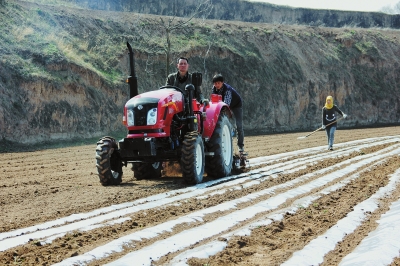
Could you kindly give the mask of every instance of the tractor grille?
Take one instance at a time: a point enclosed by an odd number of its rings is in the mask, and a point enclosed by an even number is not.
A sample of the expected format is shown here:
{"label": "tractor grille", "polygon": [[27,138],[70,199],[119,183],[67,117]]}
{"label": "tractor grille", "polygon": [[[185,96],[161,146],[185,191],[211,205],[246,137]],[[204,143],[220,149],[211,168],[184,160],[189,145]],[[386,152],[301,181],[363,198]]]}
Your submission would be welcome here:
{"label": "tractor grille", "polygon": [[135,99],[127,105],[127,108],[133,110],[134,116],[134,121],[135,126],[146,126],[147,124],[147,115],[149,111],[150,110],[158,107],[158,103],[159,99],[155,98],[143,97],[144,98],[139,98]]}
{"label": "tractor grille", "polygon": [[147,125],[147,117],[148,111],[154,108],[157,108],[157,102],[156,104],[152,103],[147,103],[149,104],[142,105],[138,105],[138,106],[134,108],[134,113],[135,125],[138,126],[143,126]]}

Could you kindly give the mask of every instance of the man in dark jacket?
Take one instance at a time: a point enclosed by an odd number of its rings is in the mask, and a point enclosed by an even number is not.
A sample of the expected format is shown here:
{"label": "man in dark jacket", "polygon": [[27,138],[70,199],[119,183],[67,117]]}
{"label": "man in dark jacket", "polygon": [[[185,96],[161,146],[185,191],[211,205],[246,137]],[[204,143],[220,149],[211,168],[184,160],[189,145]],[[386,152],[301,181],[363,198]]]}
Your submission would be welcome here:
{"label": "man in dark jacket", "polygon": [[[188,72],[189,67],[188,60],[188,59],[184,57],[180,57],[179,59],[178,57],[177,64],[178,72],[176,73],[169,74],[166,81],[166,85],[174,86],[179,87],[184,93],[185,91],[185,86],[189,84],[192,84],[192,74]],[[208,104],[209,102],[208,100],[204,98],[203,94],[202,94],[200,86],[196,87],[195,86],[194,97],[198,102]],[[187,93],[185,96],[187,97]]]}
{"label": "man in dark jacket", "polygon": [[228,104],[234,116],[236,124],[237,132],[237,144],[240,152],[244,153],[244,133],[242,121],[243,119],[242,98],[236,90],[228,84],[224,82],[224,77],[220,74],[218,74],[213,77],[213,83],[212,94],[218,94],[222,96],[222,100],[227,104]]}

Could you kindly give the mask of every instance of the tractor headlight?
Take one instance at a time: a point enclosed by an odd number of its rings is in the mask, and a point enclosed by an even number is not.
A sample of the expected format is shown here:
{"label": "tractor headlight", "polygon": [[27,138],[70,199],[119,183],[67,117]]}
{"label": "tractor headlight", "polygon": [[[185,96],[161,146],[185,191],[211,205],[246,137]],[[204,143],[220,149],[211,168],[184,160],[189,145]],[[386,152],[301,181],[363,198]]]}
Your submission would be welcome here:
{"label": "tractor headlight", "polygon": [[147,116],[147,125],[154,125],[156,124],[157,114],[157,108],[153,108],[149,110]]}
{"label": "tractor headlight", "polygon": [[134,126],[134,114],[133,110],[129,109],[127,112],[127,125],[130,126]]}

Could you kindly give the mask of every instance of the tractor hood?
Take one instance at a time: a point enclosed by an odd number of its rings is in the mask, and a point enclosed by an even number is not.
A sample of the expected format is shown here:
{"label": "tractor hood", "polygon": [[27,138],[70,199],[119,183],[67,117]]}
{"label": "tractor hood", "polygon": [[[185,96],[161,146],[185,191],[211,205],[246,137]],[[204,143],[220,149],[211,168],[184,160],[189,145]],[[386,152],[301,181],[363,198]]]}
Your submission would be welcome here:
{"label": "tractor hood", "polygon": [[162,131],[166,130],[170,125],[170,121],[167,117],[183,111],[183,96],[181,92],[173,89],[161,89],[154,91],[146,92],[138,95],[130,99],[126,104],[124,110],[124,122],[129,130],[155,129],[159,129]]}
{"label": "tractor hood", "polygon": [[138,105],[149,104],[158,104],[162,105],[159,107],[161,107],[166,104],[174,103],[181,106],[182,108],[183,98],[182,93],[173,89],[163,89],[159,90],[142,93],[132,98],[126,103],[125,107],[137,107]]}

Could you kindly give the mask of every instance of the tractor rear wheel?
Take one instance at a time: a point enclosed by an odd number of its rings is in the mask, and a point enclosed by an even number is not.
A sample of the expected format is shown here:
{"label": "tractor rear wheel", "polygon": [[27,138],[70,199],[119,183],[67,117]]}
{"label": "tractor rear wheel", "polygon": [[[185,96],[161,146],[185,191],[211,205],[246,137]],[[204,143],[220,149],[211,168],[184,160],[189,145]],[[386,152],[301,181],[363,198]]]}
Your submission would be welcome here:
{"label": "tractor rear wheel", "polygon": [[221,112],[217,123],[213,133],[208,143],[207,142],[208,151],[215,154],[212,156],[207,156],[206,161],[205,167],[207,175],[214,179],[218,178],[225,177],[231,174],[233,163],[233,156],[232,131],[232,125],[229,118],[225,112]]}
{"label": "tractor rear wheel", "polygon": [[161,176],[162,171],[163,167],[162,166],[162,162],[157,162],[153,163],[133,163],[132,170],[134,171],[134,175],[137,180],[147,179],[151,179],[160,178]]}
{"label": "tractor rear wheel", "polygon": [[104,186],[113,185],[117,185],[121,184],[123,171],[122,170],[122,161],[119,154],[118,145],[114,138],[110,137],[103,137],[97,142],[96,153],[96,165],[98,172],[100,183]]}
{"label": "tractor rear wheel", "polygon": [[182,147],[181,164],[182,171],[183,177],[186,183],[191,184],[198,184],[203,181],[204,169],[205,162],[204,145],[201,135],[200,136],[198,132],[194,131],[193,132],[189,132],[185,135]]}

